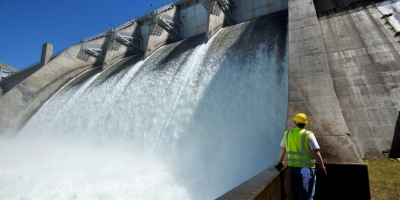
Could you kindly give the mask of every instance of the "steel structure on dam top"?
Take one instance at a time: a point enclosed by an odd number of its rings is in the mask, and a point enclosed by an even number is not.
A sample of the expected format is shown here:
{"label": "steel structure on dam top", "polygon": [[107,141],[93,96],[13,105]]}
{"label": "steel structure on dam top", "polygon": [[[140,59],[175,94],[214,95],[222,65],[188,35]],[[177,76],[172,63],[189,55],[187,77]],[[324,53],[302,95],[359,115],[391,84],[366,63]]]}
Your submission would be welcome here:
{"label": "steel structure on dam top", "polygon": [[[287,2],[283,1],[255,1],[233,0],[185,0],[174,3],[169,3],[151,11],[145,15],[129,21],[107,31],[91,37],[82,40],[82,46],[79,58],[84,60],[88,60],[88,56],[107,59],[104,52],[109,50],[118,51],[120,44],[124,45],[130,50],[134,49],[133,53],[145,52],[146,57],[165,44],[177,41],[200,34],[206,33],[209,40],[218,30],[225,26],[234,24],[252,19],[278,11],[287,9]],[[98,40],[105,37],[106,39],[103,44],[90,44],[91,41]]]}

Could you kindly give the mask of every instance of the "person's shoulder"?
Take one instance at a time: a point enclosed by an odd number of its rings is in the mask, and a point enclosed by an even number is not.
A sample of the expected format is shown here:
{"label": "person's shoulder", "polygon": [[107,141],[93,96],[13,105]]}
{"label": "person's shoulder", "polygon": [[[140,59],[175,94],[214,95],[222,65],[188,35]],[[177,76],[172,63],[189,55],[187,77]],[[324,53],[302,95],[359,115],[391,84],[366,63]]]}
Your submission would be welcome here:
{"label": "person's shoulder", "polygon": [[311,136],[309,135],[314,135],[314,134],[311,130],[307,130],[306,134],[307,132],[307,135]]}

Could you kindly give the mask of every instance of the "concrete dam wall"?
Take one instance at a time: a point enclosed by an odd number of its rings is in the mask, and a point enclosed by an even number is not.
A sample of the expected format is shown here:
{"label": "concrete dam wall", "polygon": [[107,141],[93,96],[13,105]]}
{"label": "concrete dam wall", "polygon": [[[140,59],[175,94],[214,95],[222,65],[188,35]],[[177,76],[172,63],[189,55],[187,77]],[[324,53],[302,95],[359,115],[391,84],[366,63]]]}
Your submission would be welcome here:
{"label": "concrete dam wall", "polygon": [[[345,10],[335,15],[320,13],[319,22],[328,63],[337,98],[352,141],[363,158],[386,157],[391,153],[399,155],[399,148],[391,145],[399,141],[395,136],[396,121],[398,120],[400,107],[399,102],[400,97],[399,82],[400,57],[398,31],[396,21],[400,16],[399,3],[381,2],[382,3],[353,5],[358,7]],[[392,16],[388,17],[383,11],[392,12]]]}
{"label": "concrete dam wall", "polygon": [[[317,124],[311,124],[312,130],[316,130],[322,134],[321,139],[324,145],[332,142],[331,137],[335,136],[344,142],[349,137],[362,158],[387,157],[390,153],[399,155],[398,135],[395,131],[399,110],[398,100],[399,96],[399,71],[399,46],[396,20],[399,16],[397,4],[384,1],[378,3],[363,1],[315,1],[316,15],[311,14],[313,9],[309,2],[296,1],[296,3],[290,4],[297,8],[303,7],[304,13],[295,20],[291,20],[299,11],[291,12],[289,7],[289,27],[293,27],[290,48],[290,77],[289,106],[289,117],[298,111],[299,107],[307,108]],[[345,151],[341,153],[333,151],[333,158],[339,158],[346,155]],[[336,144],[328,144],[335,149],[341,149],[341,141]],[[288,119],[288,127],[292,121]],[[333,9],[332,4],[338,5]],[[330,157],[329,153],[324,157]]]}
{"label": "concrete dam wall", "polygon": [[[383,1],[333,0],[328,1],[314,0],[266,1],[232,1],[230,5],[219,1],[184,1],[163,7],[140,19],[123,24],[108,32],[102,33],[73,46],[49,60],[35,72],[13,82],[12,77],[1,85],[4,93],[0,98],[1,121],[0,126],[2,132],[18,129],[56,92],[74,77],[87,71],[117,67],[116,61],[135,55],[151,56],[162,46],[201,34],[209,40],[223,27],[287,9],[288,13],[289,45],[288,88],[287,130],[292,127],[292,118],[296,112],[307,112],[310,122],[308,129],[313,130],[321,146],[323,156],[328,165],[329,176],[337,178],[318,186],[320,189],[316,196],[322,199],[327,196],[335,197],[333,190],[339,190],[337,182],[352,176],[358,177],[360,182],[348,182],[345,192],[355,199],[361,199],[350,195],[359,192],[367,199],[369,194],[368,173],[360,158],[393,156],[399,158],[400,140],[398,123],[399,119],[399,50],[399,29],[395,22],[399,14],[395,3]],[[230,199],[231,195],[255,198],[271,194],[260,188],[276,187],[273,191],[279,190],[283,181],[289,179],[283,174],[277,174],[270,168],[268,173],[261,173],[265,181],[256,187],[249,187],[249,183],[239,186],[221,198]],[[286,190],[275,195],[276,199],[288,194]],[[344,169],[351,169],[344,175],[340,173]],[[273,184],[266,184],[273,180]]]}
{"label": "concrete dam wall", "polygon": [[[63,196],[79,199],[95,199],[99,196],[110,196],[117,199],[129,198],[136,199],[214,199],[264,169],[268,163],[274,162],[279,149],[275,147],[281,139],[281,134],[285,128],[286,114],[287,101],[288,45],[287,11],[285,10],[221,29],[206,43],[206,34],[202,34],[163,46],[143,60],[144,53],[126,57],[102,70],[98,68],[75,77],[42,106],[12,140],[0,140],[0,171],[7,171],[0,186],[9,185],[23,173],[27,182],[35,182],[34,186],[28,188],[23,181],[13,184],[12,190],[5,189],[0,196],[19,199],[23,194],[27,198],[40,199],[41,195],[34,192],[39,188],[46,187],[45,195],[58,199]],[[40,159],[29,159],[33,155],[40,155]],[[53,175],[44,177],[45,172]],[[6,151],[13,152],[9,157]],[[13,191],[26,191],[17,194]],[[29,173],[33,167],[35,172]]]}

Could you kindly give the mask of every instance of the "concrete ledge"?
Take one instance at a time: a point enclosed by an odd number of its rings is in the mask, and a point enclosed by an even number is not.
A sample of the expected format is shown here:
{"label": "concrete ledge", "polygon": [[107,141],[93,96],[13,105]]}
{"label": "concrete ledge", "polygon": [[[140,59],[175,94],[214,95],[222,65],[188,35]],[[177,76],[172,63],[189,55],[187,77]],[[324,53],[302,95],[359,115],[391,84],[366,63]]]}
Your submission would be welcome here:
{"label": "concrete ledge", "polygon": [[266,169],[238,186],[234,188],[218,198],[216,200],[245,200],[254,199],[258,200],[265,199],[277,200],[286,199],[291,199],[290,190],[290,178],[288,168],[280,172],[272,166],[271,166]]}

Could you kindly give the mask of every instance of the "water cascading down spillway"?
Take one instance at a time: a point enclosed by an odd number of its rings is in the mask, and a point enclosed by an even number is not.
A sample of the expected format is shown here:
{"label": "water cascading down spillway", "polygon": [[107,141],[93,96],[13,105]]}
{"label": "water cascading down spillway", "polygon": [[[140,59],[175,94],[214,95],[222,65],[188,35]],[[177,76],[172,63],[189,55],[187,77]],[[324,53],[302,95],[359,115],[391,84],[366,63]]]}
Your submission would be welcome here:
{"label": "water cascading down spillway", "polygon": [[161,48],[145,60],[136,56],[123,59],[106,70],[87,78],[77,77],[49,100],[13,139],[0,139],[0,199],[190,199],[214,199],[271,165],[277,160],[281,137],[286,125],[288,82],[288,57],[287,10],[223,29],[205,44],[205,35],[196,36]]}

